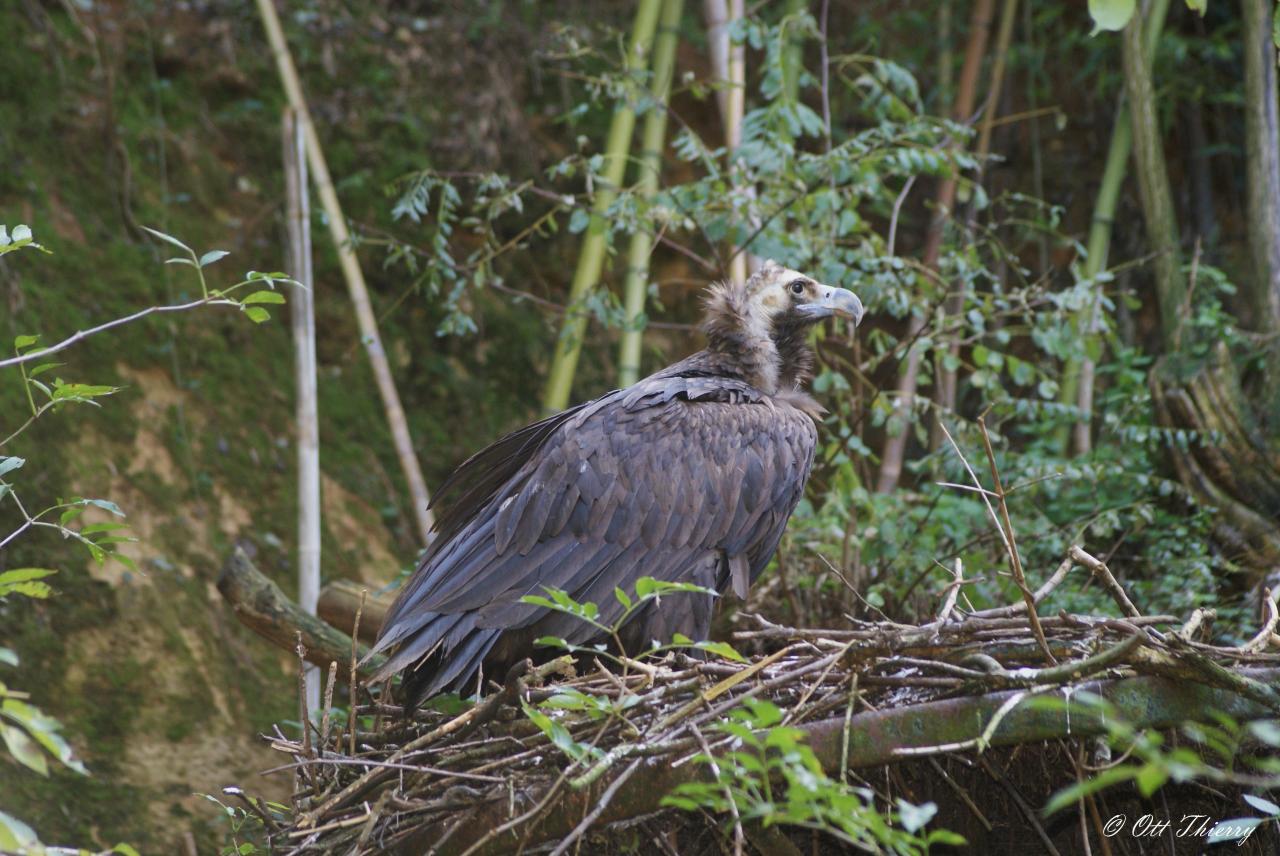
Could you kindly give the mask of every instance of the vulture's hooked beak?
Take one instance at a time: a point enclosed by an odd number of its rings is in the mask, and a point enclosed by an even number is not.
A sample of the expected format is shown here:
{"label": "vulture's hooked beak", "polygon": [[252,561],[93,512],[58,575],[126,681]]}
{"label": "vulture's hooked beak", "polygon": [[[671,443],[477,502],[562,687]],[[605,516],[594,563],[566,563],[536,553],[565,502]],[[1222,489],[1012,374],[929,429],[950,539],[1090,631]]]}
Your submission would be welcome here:
{"label": "vulture's hooked beak", "polygon": [[851,291],[843,288],[824,286],[819,286],[819,296],[814,300],[797,307],[797,311],[813,319],[820,319],[835,316],[852,319],[855,325],[859,324],[864,314],[864,308],[859,298]]}

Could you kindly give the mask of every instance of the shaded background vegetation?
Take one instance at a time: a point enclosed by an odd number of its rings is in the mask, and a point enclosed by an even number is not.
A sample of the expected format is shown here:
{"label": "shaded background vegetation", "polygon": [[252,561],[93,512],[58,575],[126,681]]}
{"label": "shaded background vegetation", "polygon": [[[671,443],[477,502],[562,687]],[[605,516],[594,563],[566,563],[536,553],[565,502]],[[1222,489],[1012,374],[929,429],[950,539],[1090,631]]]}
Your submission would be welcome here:
{"label": "shaded background vegetation", "polygon": [[[4,808],[36,825],[45,840],[170,850],[187,832],[204,843],[218,820],[199,796],[233,780],[279,796],[287,785],[252,778],[268,761],[254,736],[292,715],[293,662],[236,626],[211,585],[232,544],[252,544],[260,565],[292,587],[294,520],[291,346],[287,324],[252,329],[233,313],[213,311],[125,328],[67,353],[65,373],[126,387],[103,411],[48,419],[5,451],[31,460],[23,489],[50,499],[71,493],[109,496],[125,508],[139,543],[123,547],[140,571],[92,564],[56,536],[28,537],[0,555],[0,567],[58,567],[55,599],[0,605],[5,637],[23,658],[13,680],[62,721],[94,775],[37,777],[0,763]],[[1047,576],[1072,542],[1091,542],[1152,612],[1216,605],[1226,639],[1268,568],[1249,544],[1222,537],[1220,512],[1180,482],[1168,450],[1198,439],[1158,425],[1149,373],[1163,349],[1149,243],[1135,186],[1125,183],[1115,221],[1091,451],[1076,457],[1060,441],[1076,414],[1056,404],[1063,365],[1083,352],[1075,322],[1084,242],[1123,84],[1119,36],[1092,37],[1083,5],[1024,3],[1016,22],[981,195],[967,182],[938,267],[969,301],[929,350],[925,371],[957,342],[959,400],[944,416],[966,450],[977,452],[971,419],[989,408],[1007,483],[1036,483],[1015,496],[1015,519],[1031,575]],[[581,175],[547,176],[547,166],[600,150],[610,112],[609,85],[633,7],[625,2],[343,3],[291,3],[285,24],[345,210],[357,235],[388,349],[429,485],[493,437],[536,417],[581,237],[567,208],[558,228],[495,261],[485,282],[435,288],[426,271],[443,246],[460,259],[487,240],[463,228],[442,238],[435,208],[417,220],[395,214],[407,173],[502,174],[560,193],[582,193]],[[139,226],[156,226],[198,248],[226,248],[236,269],[278,270],[283,256],[279,118],[284,98],[251,5],[5,1],[0,61],[0,220],[29,223],[54,256],[0,260],[0,335],[41,332],[50,340],[141,306],[181,301],[192,289]],[[927,406],[911,416],[907,472],[894,492],[875,492],[880,450],[895,425],[891,402],[913,310],[935,303],[937,285],[909,264],[924,244],[942,159],[900,164],[864,192],[841,256],[774,235],[765,249],[859,291],[872,313],[857,343],[841,330],[824,337],[816,393],[833,412],[811,491],[758,598],[781,620],[807,624],[880,609],[898,618],[932,608],[957,556],[981,583],[969,592],[975,606],[1007,601],[997,542],[974,498],[936,485],[964,479]],[[1250,388],[1266,390],[1267,339],[1240,334],[1233,319],[1248,316],[1237,284],[1252,276],[1246,242],[1240,13],[1234,4],[1213,2],[1203,18],[1174,3],[1156,54],[1159,116],[1184,251],[1195,258],[1185,350],[1191,375],[1210,362],[1212,342],[1228,342]],[[414,558],[418,545],[396,461],[333,254],[317,220],[316,294],[324,496],[323,575],[383,586]],[[879,82],[869,90],[858,73],[804,79],[799,98],[818,116],[827,101],[837,142],[883,123],[949,115],[966,35],[967,3],[831,2],[825,22],[829,55],[855,58]],[[645,333],[645,371],[697,348],[697,294],[712,272],[667,245],[654,252],[652,326]],[[721,139],[699,10],[687,9],[680,31],[672,134]],[[590,397],[615,383],[616,312],[604,305],[585,342],[574,398]],[[768,2],[753,11],[762,33],[748,52],[748,107],[771,104],[766,58],[771,31],[794,6]],[[701,182],[702,166],[668,150],[664,184]],[[496,221],[494,235],[509,240],[539,212],[534,206]],[[899,114],[868,94],[910,92],[914,75],[918,102]],[[0,387],[0,415],[22,413],[24,391],[16,382]],[[693,228],[671,238],[709,261],[717,251]],[[814,32],[799,42],[804,63],[816,76],[822,42]],[[821,212],[809,211],[791,235],[821,234]],[[799,134],[799,151],[823,152],[823,132]],[[475,331],[437,335],[460,312]],[[893,207],[910,175],[920,176],[894,221]],[[779,184],[794,177],[789,161],[769,173]],[[624,272],[616,260],[603,281],[616,288]],[[828,565],[857,585],[855,597]],[[762,118],[765,139],[782,133]]]}

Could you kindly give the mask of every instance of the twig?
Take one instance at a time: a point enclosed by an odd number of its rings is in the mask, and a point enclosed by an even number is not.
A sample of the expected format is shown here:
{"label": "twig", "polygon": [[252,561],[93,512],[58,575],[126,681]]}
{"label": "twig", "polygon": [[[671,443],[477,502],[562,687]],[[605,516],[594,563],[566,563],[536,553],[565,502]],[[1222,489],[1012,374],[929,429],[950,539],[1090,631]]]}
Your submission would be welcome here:
{"label": "twig", "polygon": [[330,731],[330,722],[332,711],[332,703],[337,674],[338,661],[330,661],[326,689],[324,697],[322,718],[319,743],[322,752],[328,743]]}
{"label": "twig", "polygon": [[936,620],[937,624],[946,624],[953,611],[963,583],[962,564],[960,557],[956,557],[954,561],[953,582],[948,585],[945,600]]}
{"label": "twig", "polygon": [[353,624],[351,639],[351,657],[350,662],[348,720],[349,746],[349,753],[353,758],[356,753],[356,701],[359,687],[357,669],[359,629],[368,592],[368,588],[363,588]]}
{"label": "twig", "polygon": [[302,744],[304,755],[314,758],[315,754],[311,744],[309,714],[307,702],[305,673],[306,669],[306,649],[303,644],[301,631],[297,631],[295,649],[298,660],[298,686],[299,720],[302,731]]}
{"label": "twig", "polygon": [[[1066,557],[1054,573],[1033,595],[1034,602],[1038,604],[1054,591],[1065,578],[1075,563],[1072,558]],[[1024,602],[1019,604],[969,613],[967,618],[971,619],[980,618],[995,618],[1016,615],[1026,611],[1028,605]]]}
{"label": "twig", "polygon": [[48,357],[99,333],[134,322],[150,315],[188,311],[204,305],[241,307],[237,301],[219,298],[212,296],[182,304],[149,307],[129,315],[78,332],[51,346],[0,360],[0,369]]}
{"label": "twig", "polygon": [[550,856],[563,856],[569,845],[581,837],[595,820],[599,818],[620,789],[639,767],[644,759],[636,759],[614,780],[604,792],[593,808],[573,830],[552,852]]}
{"label": "twig", "polygon": [[1264,587],[1262,591],[1262,601],[1266,616],[1262,627],[1259,631],[1249,642],[1242,646],[1243,651],[1249,653],[1259,653],[1265,650],[1270,644],[1277,625],[1280,621],[1280,616],[1273,593],[1269,588]]}
{"label": "twig", "polygon": [[979,416],[977,422],[980,428],[988,461],[999,503],[1003,525],[1007,533],[1006,543],[1008,547],[1012,570],[1015,582],[1022,594],[1027,607],[1027,617],[1045,656],[1052,663],[1058,662],[1049,648],[1037,611],[1035,599],[1027,584],[1016,542],[1016,534],[1012,525],[1005,492],[1002,485],[989,433],[983,416]]}
{"label": "twig", "polygon": [[1195,609],[1189,619],[1177,632],[1178,637],[1188,642],[1192,642],[1204,622],[1213,620],[1216,616],[1216,609],[1200,607]]}
{"label": "twig", "polygon": [[1122,587],[1104,563],[1086,552],[1079,545],[1072,545],[1069,551],[1071,558],[1083,565],[1100,581],[1127,617],[1140,617],[1141,613],[1132,602]]}

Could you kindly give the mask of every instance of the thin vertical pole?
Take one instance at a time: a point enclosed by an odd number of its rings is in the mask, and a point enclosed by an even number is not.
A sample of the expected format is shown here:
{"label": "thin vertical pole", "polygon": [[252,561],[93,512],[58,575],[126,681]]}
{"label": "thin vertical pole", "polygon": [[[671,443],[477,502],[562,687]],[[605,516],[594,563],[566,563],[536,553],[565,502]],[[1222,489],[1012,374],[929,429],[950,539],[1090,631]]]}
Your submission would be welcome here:
{"label": "thin vertical pole", "polygon": [[[283,118],[283,146],[286,198],[289,271],[303,287],[295,290],[290,301],[295,354],[296,420],[298,475],[298,552],[299,604],[309,614],[316,615],[320,584],[321,522],[317,384],[312,257],[305,136],[294,109],[286,108]],[[320,677],[318,667],[309,666],[305,675],[308,710],[320,709]]]}
{"label": "thin vertical pole", "polygon": [[433,516],[429,508],[429,493],[411,438],[406,417],[398,395],[363,275],[327,165],[283,31],[273,0],[257,0],[257,4],[287,97],[305,136],[307,158],[320,202],[325,211],[327,222],[356,316],[360,334],[384,408],[393,442],[409,492],[410,503],[419,534],[424,543],[430,542]]}

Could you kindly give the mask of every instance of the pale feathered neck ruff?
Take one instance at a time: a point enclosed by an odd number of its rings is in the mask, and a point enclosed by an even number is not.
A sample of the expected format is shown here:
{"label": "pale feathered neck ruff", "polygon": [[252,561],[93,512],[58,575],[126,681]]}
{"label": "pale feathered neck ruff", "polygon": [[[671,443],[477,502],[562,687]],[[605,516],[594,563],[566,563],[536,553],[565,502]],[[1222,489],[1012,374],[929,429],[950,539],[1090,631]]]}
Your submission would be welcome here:
{"label": "pale feathered neck ruff", "polygon": [[767,285],[787,270],[772,262],[768,262],[744,283],[722,282],[711,285],[705,300],[705,315],[702,328],[708,339],[708,349],[725,358],[728,365],[756,388],[769,395],[796,390],[811,376],[812,356],[806,342],[807,325],[798,320],[792,324],[784,323],[776,330],[773,314],[762,298]]}

